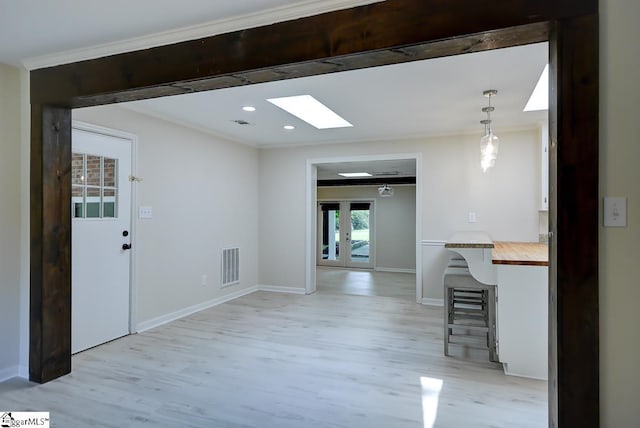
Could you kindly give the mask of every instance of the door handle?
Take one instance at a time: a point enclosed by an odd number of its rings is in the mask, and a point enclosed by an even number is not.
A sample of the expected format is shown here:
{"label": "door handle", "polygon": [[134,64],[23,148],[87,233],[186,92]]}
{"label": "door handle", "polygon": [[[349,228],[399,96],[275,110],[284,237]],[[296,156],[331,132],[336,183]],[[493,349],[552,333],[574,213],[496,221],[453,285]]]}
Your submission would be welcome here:
{"label": "door handle", "polygon": [[123,244],[122,245],[122,250],[129,250],[133,247],[131,246],[133,245],[125,243]]}

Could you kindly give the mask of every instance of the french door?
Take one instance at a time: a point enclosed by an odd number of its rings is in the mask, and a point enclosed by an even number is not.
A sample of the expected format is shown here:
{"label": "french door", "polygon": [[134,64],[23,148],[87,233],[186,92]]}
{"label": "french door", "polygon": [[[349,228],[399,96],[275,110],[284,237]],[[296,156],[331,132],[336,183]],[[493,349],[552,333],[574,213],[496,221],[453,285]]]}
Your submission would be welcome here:
{"label": "french door", "polygon": [[318,235],[317,264],[323,266],[362,268],[374,268],[374,233],[373,201],[324,201],[318,203]]}

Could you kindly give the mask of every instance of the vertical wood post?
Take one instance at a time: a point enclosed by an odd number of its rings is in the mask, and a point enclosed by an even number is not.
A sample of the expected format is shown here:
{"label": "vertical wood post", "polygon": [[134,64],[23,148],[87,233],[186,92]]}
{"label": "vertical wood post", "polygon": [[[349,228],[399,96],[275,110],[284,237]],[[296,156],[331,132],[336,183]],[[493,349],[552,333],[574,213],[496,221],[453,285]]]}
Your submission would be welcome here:
{"label": "vertical wood post", "polygon": [[30,361],[29,374],[30,380],[42,383],[71,372],[71,214],[70,203],[71,184],[70,180],[71,158],[71,109],[45,106],[34,103],[31,108],[34,119],[41,116],[41,120],[32,120],[31,161],[31,266],[30,289]]}
{"label": "vertical wood post", "polygon": [[552,103],[550,113],[551,152],[550,175],[550,213],[551,247],[549,340],[551,365],[549,380],[549,417],[551,427],[599,427],[599,357],[598,264],[598,215],[599,211],[598,172],[599,115],[598,110],[598,15],[594,14],[555,22],[552,29],[550,46]]}

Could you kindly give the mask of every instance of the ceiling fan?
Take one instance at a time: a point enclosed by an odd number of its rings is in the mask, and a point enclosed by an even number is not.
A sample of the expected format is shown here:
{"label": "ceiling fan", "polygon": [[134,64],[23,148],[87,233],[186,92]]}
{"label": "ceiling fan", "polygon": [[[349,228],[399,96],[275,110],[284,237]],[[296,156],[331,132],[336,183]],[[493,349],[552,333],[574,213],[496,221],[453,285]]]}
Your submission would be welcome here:
{"label": "ceiling fan", "polygon": [[386,184],[385,184],[378,188],[378,192],[381,197],[390,197],[394,195],[394,189],[388,185]]}

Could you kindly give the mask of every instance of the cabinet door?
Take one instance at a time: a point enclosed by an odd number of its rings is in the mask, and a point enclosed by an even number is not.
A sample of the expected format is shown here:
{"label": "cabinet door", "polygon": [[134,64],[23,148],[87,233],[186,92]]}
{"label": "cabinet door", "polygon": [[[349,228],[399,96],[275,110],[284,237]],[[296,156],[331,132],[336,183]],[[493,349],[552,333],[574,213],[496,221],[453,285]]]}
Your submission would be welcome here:
{"label": "cabinet door", "polygon": [[526,266],[498,265],[497,272],[498,277],[497,334],[499,346],[499,360],[503,363],[505,374],[547,380],[548,366],[548,268],[543,266]]}

